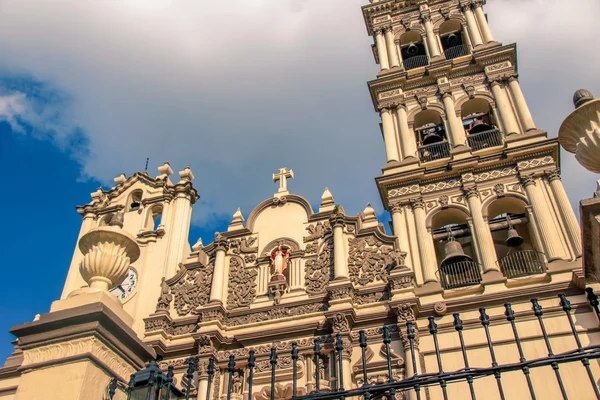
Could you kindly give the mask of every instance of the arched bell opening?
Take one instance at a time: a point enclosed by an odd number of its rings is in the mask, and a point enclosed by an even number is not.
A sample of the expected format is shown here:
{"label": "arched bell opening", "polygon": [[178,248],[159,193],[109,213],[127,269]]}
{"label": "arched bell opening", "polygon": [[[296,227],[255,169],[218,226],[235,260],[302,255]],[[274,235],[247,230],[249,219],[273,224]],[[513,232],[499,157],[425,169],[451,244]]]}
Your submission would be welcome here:
{"label": "arched bell opening", "polygon": [[475,151],[491,147],[500,146],[503,144],[503,139],[502,134],[498,128],[496,120],[491,106],[486,99],[479,98],[475,98],[464,103],[461,109],[461,114],[463,126],[465,130],[470,147]]}
{"label": "arched bell opening", "polygon": [[459,57],[471,54],[470,46],[466,42],[466,37],[461,22],[457,20],[450,20],[441,24],[439,30],[440,39],[446,60],[450,60]]}
{"label": "arched bell opening", "polygon": [[467,220],[468,216],[461,210],[451,208],[438,212],[432,219],[432,231],[438,267],[438,277],[443,288],[447,290],[460,288],[475,285],[481,283],[481,270],[477,262],[472,235]]}
{"label": "arched bell opening", "polygon": [[425,66],[429,64],[427,53],[421,34],[417,31],[408,31],[399,37],[399,42],[401,55],[405,69],[408,70]]}
{"label": "arched bell opening", "polygon": [[450,147],[447,138],[446,130],[443,119],[438,111],[428,109],[420,112],[415,115],[414,122],[414,129],[418,146],[419,158],[423,161],[431,161],[450,157]]}
{"label": "arched bell opening", "polygon": [[488,209],[488,216],[494,216],[488,219],[498,261],[498,265],[505,276],[509,279],[545,273],[546,265],[544,254],[537,247],[534,240],[535,234],[534,229],[527,216],[526,203],[522,200],[510,197],[503,197],[491,203]]}
{"label": "arched bell opening", "polygon": [[162,205],[154,205],[150,210],[147,217],[146,228],[148,230],[154,230],[154,231],[158,230],[161,224],[163,209]]}
{"label": "arched bell opening", "polygon": [[128,198],[127,205],[126,204],[128,212],[129,211],[135,211],[140,210],[143,193],[141,189],[136,190],[132,191]]}

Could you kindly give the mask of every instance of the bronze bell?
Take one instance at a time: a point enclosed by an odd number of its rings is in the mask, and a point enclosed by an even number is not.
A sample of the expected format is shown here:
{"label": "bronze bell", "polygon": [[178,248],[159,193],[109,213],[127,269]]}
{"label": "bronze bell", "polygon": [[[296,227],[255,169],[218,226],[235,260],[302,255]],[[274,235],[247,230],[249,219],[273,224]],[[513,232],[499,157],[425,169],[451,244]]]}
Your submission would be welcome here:
{"label": "bronze bell", "polygon": [[513,226],[510,219],[510,216],[507,215],[508,231],[507,239],[505,240],[505,244],[509,247],[514,248],[512,247],[517,247],[521,246],[524,242],[524,241],[523,237],[521,237]]}
{"label": "bronze bell", "polygon": [[508,235],[506,241],[505,239],[505,244],[509,247],[517,247],[521,246],[524,242],[523,236],[522,238],[515,229],[511,227],[508,231]]}
{"label": "bronze bell", "polygon": [[440,267],[443,268],[448,265],[460,262],[472,261],[471,257],[465,254],[460,243],[454,240],[451,236],[448,241],[445,245],[445,252],[446,256],[441,262]]}

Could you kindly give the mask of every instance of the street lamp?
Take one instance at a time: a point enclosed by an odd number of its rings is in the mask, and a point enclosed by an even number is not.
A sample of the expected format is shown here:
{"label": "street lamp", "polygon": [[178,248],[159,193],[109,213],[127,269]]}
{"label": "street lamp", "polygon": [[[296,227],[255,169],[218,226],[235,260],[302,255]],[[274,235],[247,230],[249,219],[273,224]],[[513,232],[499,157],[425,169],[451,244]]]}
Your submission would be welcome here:
{"label": "street lamp", "polygon": [[[186,399],[186,395],[180,390],[173,385],[173,367],[169,366],[167,374],[164,374],[157,364],[157,361],[153,360],[148,363],[144,369],[132,375],[127,390],[127,400],[179,400]],[[111,389],[109,398],[112,400],[115,391]],[[110,387],[116,387],[116,380],[114,380]]]}

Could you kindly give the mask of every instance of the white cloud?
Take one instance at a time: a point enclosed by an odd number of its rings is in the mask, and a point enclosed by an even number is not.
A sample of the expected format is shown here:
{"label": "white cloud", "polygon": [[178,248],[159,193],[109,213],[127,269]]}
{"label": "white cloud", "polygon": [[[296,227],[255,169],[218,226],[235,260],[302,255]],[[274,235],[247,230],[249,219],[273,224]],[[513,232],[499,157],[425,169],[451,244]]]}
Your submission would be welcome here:
{"label": "white cloud", "polygon": [[24,113],[27,108],[26,103],[26,97],[24,93],[12,93],[14,94],[0,95],[0,121],[6,121],[10,125],[12,130],[16,132],[24,132],[24,128],[18,119]]}
{"label": "white cloud", "polygon": [[[365,81],[373,79],[376,72],[360,9],[365,0],[234,0],[215,2],[151,0],[103,1],[32,1],[4,0],[0,9],[0,73],[28,73],[63,90],[73,98],[69,110],[70,125],[80,126],[89,137],[89,153],[82,158],[83,173],[108,182],[123,170],[129,173],[143,168],[147,156],[155,166],[168,159],[178,170],[189,164],[197,177],[196,184],[203,198],[194,211],[196,217],[214,214],[232,214],[239,205],[246,216],[252,207],[276,191],[269,174],[284,166],[295,169],[296,177],[289,188],[317,203],[324,187],[329,186],[336,200],[351,212],[359,212],[368,200],[378,204],[374,179],[385,158],[377,114],[373,111]],[[577,0],[577,7],[558,0],[492,0],[486,9],[496,38],[505,42],[519,41],[521,81],[538,125],[555,135],[562,118],[571,111],[570,96],[580,85],[600,93],[594,69],[599,54],[589,51],[600,31],[593,20],[600,10],[597,0]],[[583,173],[570,154],[565,156],[565,183],[573,200],[587,196],[594,190],[592,177]]]}

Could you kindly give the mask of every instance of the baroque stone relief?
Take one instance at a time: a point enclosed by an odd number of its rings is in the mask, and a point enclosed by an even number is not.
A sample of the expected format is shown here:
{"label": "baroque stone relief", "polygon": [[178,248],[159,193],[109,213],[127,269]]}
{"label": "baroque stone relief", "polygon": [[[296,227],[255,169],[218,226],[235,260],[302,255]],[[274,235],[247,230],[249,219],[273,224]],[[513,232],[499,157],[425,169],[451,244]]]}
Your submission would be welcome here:
{"label": "baroque stone relief", "polygon": [[195,315],[199,313],[197,308],[206,305],[209,300],[214,265],[203,266],[198,264],[190,267],[185,265],[181,267],[180,273],[167,282],[171,289],[171,293],[174,298],[174,308],[179,316],[185,316],[191,313]]}
{"label": "baroque stone relief", "polygon": [[305,279],[306,283],[305,290],[310,294],[316,294],[325,293],[326,289],[331,277],[331,267],[333,263],[333,240],[330,238],[321,244],[321,249],[317,257],[310,259],[305,262]]}
{"label": "baroque stone relief", "polygon": [[394,250],[392,246],[384,244],[373,236],[349,238],[349,254],[348,261],[350,280],[353,284],[363,286],[376,281],[387,283],[388,279],[389,271],[396,266],[404,265],[404,255],[398,251]]}
{"label": "baroque stone relief", "polygon": [[254,300],[256,296],[256,278],[258,274],[255,268],[246,268],[241,259],[235,256],[231,256],[229,263],[230,270],[229,274],[228,295],[227,304],[229,308],[233,308],[249,306]]}
{"label": "baroque stone relief", "polygon": [[241,238],[237,238],[229,240],[229,245],[230,249],[233,254],[242,256],[245,263],[252,263],[256,261],[258,251],[258,247],[252,245],[256,244],[257,238],[255,237],[245,237]]}

